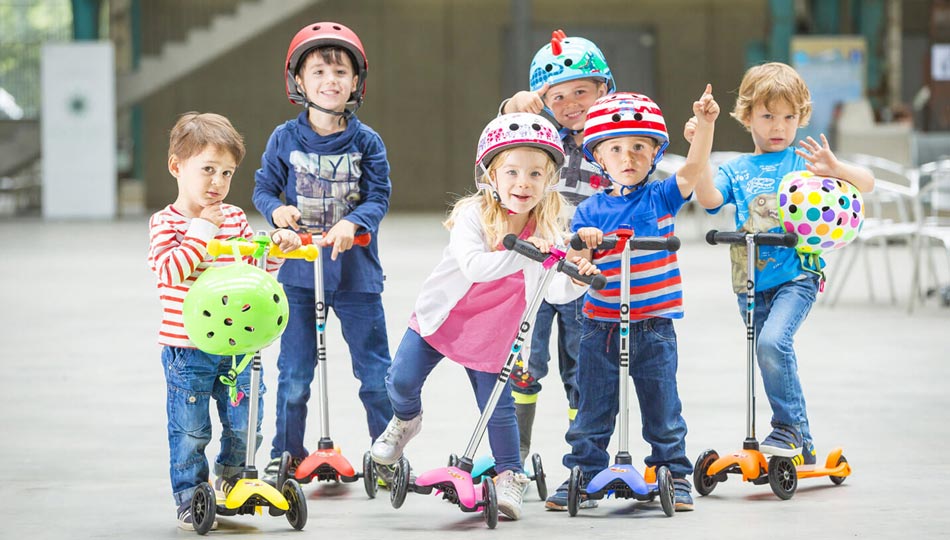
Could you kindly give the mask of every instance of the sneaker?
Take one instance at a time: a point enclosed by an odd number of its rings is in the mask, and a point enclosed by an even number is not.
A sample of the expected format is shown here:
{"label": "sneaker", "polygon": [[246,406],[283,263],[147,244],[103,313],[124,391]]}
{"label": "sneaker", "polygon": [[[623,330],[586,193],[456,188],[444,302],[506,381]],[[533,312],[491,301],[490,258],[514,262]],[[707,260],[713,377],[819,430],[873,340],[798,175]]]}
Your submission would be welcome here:
{"label": "sneaker", "polygon": [[801,455],[792,458],[793,463],[796,467],[803,465],[807,466],[816,464],[816,451],[814,445],[810,442],[803,442],[802,451]]}
{"label": "sneaker", "polygon": [[[557,488],[554,494],[548,497],[545,503],[545,507],[550,510],[559,511],[568,511],[568,482],[566,481]],[[581,509],[586,509],[595,508],[599,505],[597,500],[582,498],[578,506]]]}
{"label": "sneaker", "polygon": [[[195,531],[191,511],[191,500],[182,503],[178,508],[177,515],[179,529],[190,531]],[[218,527],[218,522],[216,518],[212,523],[211,530],[216,530]]]}
{"label": "sneaker", "polygon": [[394,465],[383,465],[374,462],[374,466],[377,477],[377,483],[380,488],[388,489],[392,483],[394,475],[395,469]]}
{"label": "sneaker", "polygon": [[[270,460],[263,470],[263,475],[261,476],[261,480],[273,486],[279,490],[281,487],[276,485],[280,469],[281,457],[277,457]],[[302,458],[291,458],[288,463],[287,478],[293,478],[296,469],[303,460]]]}
{"label": "sneaker", "polygon": [[764,454],[768,454],[776,456],[792,458],[801,455],[802,439],[800,434],[796,431],[789,427],[781,425],[776,425],[773,430],[760,445],[760,451]]}
{"label": "sneaker", "polygon": [[674,510],[677,512],[692,511],[694,503],[691,494],[691,484],[686,478],[673,478],[674,488]]}
{"label": "sneaker", "polygon": [[384,465],[394,465],[402,455],[404,447],[412,438],[418,434],[421,428],[421,413],[410,420],[402,420],[394,416],[390,421],[386,429],[373,444],[371,450],[372,457],[375,462]]}
{"label": "sneaker", "polygon": [[517,473],[511,470],[506,470],[499,474],[494,479],[497,492],[497,499],[498,509],[506,516],[513,520],[520,519],[522,510],[523,496],[525,490],[530,481],[524,473],[520,472]]}
{"label": "sneaker", "polygon": [[234,484],[232,479],[221,477],[217,477],[213,485],[214,490],[218,501],[224,501],[231,490]]}

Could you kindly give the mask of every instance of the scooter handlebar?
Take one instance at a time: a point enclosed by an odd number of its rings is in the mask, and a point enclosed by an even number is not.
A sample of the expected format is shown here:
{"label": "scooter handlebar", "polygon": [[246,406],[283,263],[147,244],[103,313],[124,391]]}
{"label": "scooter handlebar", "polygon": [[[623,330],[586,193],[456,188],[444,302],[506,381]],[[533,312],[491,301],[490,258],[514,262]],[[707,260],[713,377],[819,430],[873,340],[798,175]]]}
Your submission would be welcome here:
{"label": "scooter handlebar", "polygon": [[[665,250],[673,252],[678,251],[681,245],[679,238],[675,236],[666,237],[656,236],[644,236],[640,237],[631,237],[628,242],[631,250]],[[604,250],[615,248],[618,239],[617,237],[612,236],[603,238],[602,243],[593,249]],[[578,250],[587,249],[586,243],[576,234],[571,237],[570,245],[573,249]]]}
{"label": "scooter handlebar", "polygon": [[[797,234],[785,232],[787,233],[754,233],[753,238],[753,242],[758,245],[764,245],[788,247],[794,247],[798,241]],[[731,232],[725,231],[709,230],[706,235],[706,240],[710,245],[725,244],[744,244],[749,233],[738,231]]]}
{"label": "scooter handlebar", "polygon": [[[369,232],[364,232],[354,236],[354,246],[367,247],[370,243],[373,235]],[[302,243],[305,245],[313,245],[313,233],[307,232],[298,232]],[[321,233],[322,237],[326,233]]]}
{"label": "scooter handlebar", "polygon": [[[514,234],[507,234],[503,240],[503,244],[506,249],[513,251],[528,258],[542,263],[548,260],[552,255],[548,253],[543,253],[535,246],[529,242],[520,239]],[[568,261],[562,259],[558,261],[556,269],[577,280],[588,284],[596,290],[602,289],[606,284],[606,279],[602,274],[591,275],[581,274],[576,265]]]}
{"label": "scooter handlebar", "polygon": [[[258,251],[258,243],[245,240],[232,240],[222,241],[215,239],[211,239],[208,244],[208,252],[211,256],[216,257],[222,255],[233,254],[234,247],[236,246],[241,256],[252,256]],[[290,252],[282,252],[277,244],[270,243],[266,256],[287,259],[304,259],[311,262],[319,256],[319,247],[311,245],[304,245],[297,249]]]}

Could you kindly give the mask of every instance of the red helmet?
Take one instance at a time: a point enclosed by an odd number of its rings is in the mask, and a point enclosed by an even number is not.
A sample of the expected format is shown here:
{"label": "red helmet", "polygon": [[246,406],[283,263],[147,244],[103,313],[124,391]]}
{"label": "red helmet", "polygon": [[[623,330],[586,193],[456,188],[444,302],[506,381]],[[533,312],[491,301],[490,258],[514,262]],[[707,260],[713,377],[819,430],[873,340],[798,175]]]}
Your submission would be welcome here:
{"label": "red helmet", "polygon": [[333,22],[319,22],[308,25],[296,33],[289,46],[285,63],[286,92],[289,99],[292,103],[299,105],[307,105],[307,99],[301,92],[294,78],[300,67],[301,62],[308,52],[317,47],[330,46],[340,47],[348,51],[354,61],[358,77],[357,85],[352,94],[348,106],[354,111],[360,106],[365,94],[365,85],[368,69],[368,62],[361,42],[357,34],[344,25]]}

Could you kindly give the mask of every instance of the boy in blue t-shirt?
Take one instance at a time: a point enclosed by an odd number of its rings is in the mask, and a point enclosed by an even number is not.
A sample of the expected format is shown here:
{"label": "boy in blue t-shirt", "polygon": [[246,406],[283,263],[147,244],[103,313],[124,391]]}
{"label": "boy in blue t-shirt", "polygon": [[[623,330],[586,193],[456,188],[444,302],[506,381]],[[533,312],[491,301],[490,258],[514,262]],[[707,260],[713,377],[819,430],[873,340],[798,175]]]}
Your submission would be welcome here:
{"label": "boy in blue t-shirt", "polygon": [[[253,204],[275,226],[326,233],[319,243],[333,250],[322,250],[326,307],[333,308],[350,351],[355,376],[361,381],[359,395],[365,409],[371,442],[382,433],[393,414],[384,381],[391,362],[381,295],[384,279],[378,255],[377,229],[388,209],[391,186],[385,146],[378,134],[355,117],[365,92],[367,61],[361,42],[355,33],[338,23],[324,22],[304,26],[291,41],[285,64],[287,94],[291,102],[305,107],[298,117],[277,127],[268,141],[260,169],[256,172]],[[308,402],[315,369],[316,350],[314,264],[301,260],[287,260],[277,278],[284,286],[290,307],[288,326],[281,338],[276,413],[276,430],[265,478],[276,478],[282,452],[287,451],[292,455],[291,472],[308,453],[304,441]],[[364,248],[351,249],[358,229],[373,233],[371,243]]]}
{"label": "boy in blue t-shirt", "polygon": [[[836,158],[822,133],[820,144],[810,137],[800,143],[802,149],[792,148],[798,128],[807,124],[811,113],[810,91],[797,72],[783,63],[769,63],[750,68],[743,77],[733,116],[751,133],[755,152],[740,156],[720,166],[713,185],[697,185],[697,201],[712,214],[726,204],[735,204],[737,230],[749,232],[783,232],[778,217],[777,194],[781,180],[788,173],[806,169],[816,175],[839,178],[866,192],[873,190],[874,178],[868,170],[841,162]],[[773,415],[771,421],[773,430],[759,445],[763,453],[792,458],[796,465],[815,463],[816,459],[793,347],[794,336],[811,309],[821,285],[821,260],[801,257],[795,249],[759,245],[755,281],[755,302],[754,321],[757,359]],[[732,246],[733,289],[737,294],[741,316],[745,318],[747,269],[745,246]],[[692,118],[683,130],[686,139],[691,141],[696,124]]]}
{"label": "boy in blue t-shirt", "polygon": [[[681,280],[676,255],[667,251],[636,251],[630,259],[630,283],[621,283],[620,261],[623,244],[614,249],[581,253],[601,268],[609,283],[603,290],[587,292],[577,380],[580,391],[578,414],[566,437],[573,450],[562,459],[566,468],[580,467],[584,484],[610,464],[606,449],[613,433],[618,410],[619,342],[619,288],[626,285],[631,289],[630,322],[631,349],[630,368],[640,406],[644,439],[651,445],[652,454],[644,460],[648,466],[667,465],[674,479],[676,511],[692,510],[691,484],[686,478],[693,470],[685,448],[686,427],[676,385],[677,357],[676,336],[672,320],[683,316]],[[650,98],[639,94],[617,93],[600,98],[589,110],[584,126],[584,155],[599,166],[612,187],[607,192],[594,195],[579,206],[570,227],[592,248],[600,244],[605,234],[631,230],[637,236],[673,236],[674,217],[699,183],[712,184],[708,162],[718,110],[710,84],[692,108],[698,119],[695,140],[682,167],[671,178],[647,183],[669,142],[662,111]],[[548,509],[561,510],[567,508],[567,481],[545,503]],[[594,501],[584,500],[580,507],[592,507]]]}

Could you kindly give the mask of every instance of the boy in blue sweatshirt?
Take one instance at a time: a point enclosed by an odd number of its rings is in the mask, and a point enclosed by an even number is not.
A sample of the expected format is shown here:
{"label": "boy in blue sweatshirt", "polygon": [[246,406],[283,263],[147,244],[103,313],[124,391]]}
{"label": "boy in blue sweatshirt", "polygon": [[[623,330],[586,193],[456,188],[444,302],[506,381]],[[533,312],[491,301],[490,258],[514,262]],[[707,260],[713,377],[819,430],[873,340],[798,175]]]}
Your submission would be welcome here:
{"label": "boy in blue sweatshirt", "polygon": [[[291,102],[305,107],[298,117],[277,127],[271,135],[255,176],[254,205],[274,227],[304,228],[314,233],[315,241],[330,249],[322,250],[326,308],[333,308],[350,351],[355,376],[361,381],[359,395],[366,412],[371,443],[384,430],[393,414],[385,386],[385,377],[391,362],[381,295],[384,279],[378,255],[377,230],[388,209],[391,186],[386,150],[380,136],[355,116],[365,94],[367,60],[359,37],[347,27],[333,22],[320,22],[303,27],[291,41],[285,64],[286,92]],[[282,453],[287,450],[292,457],[290,474],[309,453],[304,444],[308,400],[316,366],[315,296],[313,264],[302,260],[287,260],[278,273],[290,303],[290,319],[281,340],[276,411],[276,430],[265,478],[276,478]],[[357,231],[372,232],[372,241],[364,248],[352,249]]]}

